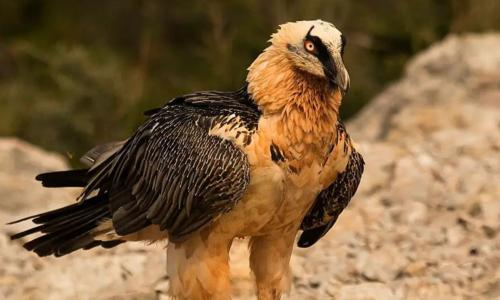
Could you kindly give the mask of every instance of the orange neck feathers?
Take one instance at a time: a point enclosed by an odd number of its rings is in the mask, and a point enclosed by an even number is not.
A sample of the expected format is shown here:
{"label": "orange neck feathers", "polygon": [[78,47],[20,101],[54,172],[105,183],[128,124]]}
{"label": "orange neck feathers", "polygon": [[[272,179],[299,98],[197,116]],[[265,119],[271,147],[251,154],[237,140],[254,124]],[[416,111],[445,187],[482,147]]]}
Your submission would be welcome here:
{"label": "orange neck feathers", "polygon": [[326,80],[319,78],[297,69],[289,62],[284,51],[270,45],[249,67],[247,79],[249,93],[265,115],[279,115],[281,124],[290,144],[303,143],[310,144],[325,138],[330,138],[334,134],[342,96],[338,89],[333,88]]}

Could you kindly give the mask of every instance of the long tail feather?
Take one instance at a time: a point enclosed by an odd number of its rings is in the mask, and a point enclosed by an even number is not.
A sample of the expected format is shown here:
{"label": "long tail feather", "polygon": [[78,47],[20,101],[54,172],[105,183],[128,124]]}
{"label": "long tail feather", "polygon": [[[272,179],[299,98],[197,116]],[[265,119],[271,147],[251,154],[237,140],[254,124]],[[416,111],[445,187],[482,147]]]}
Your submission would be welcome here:
{"label": "long tail feather", "polygon": [[110,220],[111,216],[108,206],[109,204],[107,195],[103,193],[80,202],[61,208],[21,219],[10,223],[11,224],[30,219],[35,223],[39,225],[11,236],[13,240],[17,239],[37,233],[42,233],[43,235],[29,241],[23,245],[27,250],[36,252],[39,256],[53,255],[58,256],[66,255],[79,249],[89,249],[98,246],[102,246],[108,248],[115,246],[125,241],[120,240],[106,241],[94,240],[93,230],[106,220]]}
{"label": "long tail feather", "polygon": [[44,187],[85,187],[90,179],[90,174],[89,169],[77,169],[73,170],[62,171],[43,173],[36,176],[36,180],[41,181]]}

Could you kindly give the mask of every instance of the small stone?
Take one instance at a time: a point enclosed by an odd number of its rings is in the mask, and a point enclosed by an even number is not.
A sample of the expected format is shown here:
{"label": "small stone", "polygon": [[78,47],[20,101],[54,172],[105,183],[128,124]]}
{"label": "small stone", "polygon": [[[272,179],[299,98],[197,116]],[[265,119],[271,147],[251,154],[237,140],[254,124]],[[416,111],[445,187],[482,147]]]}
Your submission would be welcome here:
{"label": "small stone", "polygon": [[424,222],[426,219],[428,211],[427,206],[423,203],[415,201],[413,201],[405,207],[407,210],[406,221],[410,224],[418,224]]}
{"label": "small stone", "polygon": [[310,287],[314,289],[316,289],[320,287],[321,286],[321,282],[317,281],[313,280],[315,281],[310,281],[309,284]]}
{"label": "small stone", "polygon": [[469,255],[474,256],[480,255],[479,254],[479,250],[477,248],[473,247],[469,249]]}
{"label": "small stone", "polygon": [[391,289],[387,286],[381,283],[363,283],[355,285],[348,285],[341,287],[335,300],[396,300],[395,296]]}
{"label": "small stone", "polygon": [[486,236],[487,237],[491,239],[495,238],[497,232],[493,227],[486,225],[484,225],[480,228],[482,228],[483,232]]}
{"label": "small stone", "polygon": [[155,291],[159,293],[167,293],[167,292],[169,289],[170,284],[169,280],[161,280],[154,288]]}
{"label": "small stone", "polygon": [[451,246],[456,246],[460,244],[463,240],[465,237],[465,233],[464,235],[463,229],[457,226],[454,226],[450,228],[447,228],[446,233],[447,238],[448,242]]}
{"label": "small stone", "polygon": [[372,252],[361,252],[358,258],[358,262],[356,266],[357,272],[368,280],[374,281],[389,282],[397,277],[407,263],[406,259],[400,252],[398,248],[392,245],[384,245],[384,246]]}
{"label": "small stone", "polygon": [[404,270],[404,273],[413,276],[418,276],[423,275],[427,267],[427,263],[424,261],[414,261],[416,262],[412,262],[407,265]]}
{"label": "small stone", "polygon": [[479,217],[482,213],[482,209],[480,204],[476,202],[474,202],[470,207],[468,211],[469,215],[473,217]]}

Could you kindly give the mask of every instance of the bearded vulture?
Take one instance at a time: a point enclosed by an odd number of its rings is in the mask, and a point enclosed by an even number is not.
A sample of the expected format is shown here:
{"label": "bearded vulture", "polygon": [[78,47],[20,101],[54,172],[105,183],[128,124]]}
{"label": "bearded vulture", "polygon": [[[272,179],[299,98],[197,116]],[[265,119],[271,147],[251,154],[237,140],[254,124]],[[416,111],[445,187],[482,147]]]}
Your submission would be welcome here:
{"label": "bearded vulture", "polygon": [[167,240],[167,271],[170,281],[170,294],[176,299],[230,299],[229,252],[232,241],[238,237],[249,237],[250,265],[255,276],[258,300],[279,299],[288,286],[290,276],[289,263],[297,232],[299,247],[310,247],[327,233],[355,193],[362,175],[364,163],[339,117],[339,106],[349,86],[349,76],[342,60],[347,40],[333,24],[319,20],[285,23],[271,36],[270,44],[249,67],[246,81],[242,88],[233,92],[203,91],[177,97],[162,107],[146,112],[147,119],[128,140],[96,146],[81,159],[88,168],[39,174],[36,178],[46,187],[80,187],[84,190],[75,204],[24,218],[15,222],[30,220],[37,226],[11,236],[16,239],[37,233],[42,234],[24,243],[25,248],[41,256],[62,256],[80,249],[88,249],[98,246],[110,248],[127,241],[148,241]]}

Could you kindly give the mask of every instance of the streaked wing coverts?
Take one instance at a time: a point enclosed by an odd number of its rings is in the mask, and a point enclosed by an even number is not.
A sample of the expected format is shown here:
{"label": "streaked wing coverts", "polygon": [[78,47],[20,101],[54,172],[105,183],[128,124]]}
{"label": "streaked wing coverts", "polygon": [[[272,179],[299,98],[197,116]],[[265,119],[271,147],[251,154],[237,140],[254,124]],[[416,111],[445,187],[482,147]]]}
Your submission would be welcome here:
{"label": "streaked wing coverts", "polygon": [[255,126],[259,116],[255,107],[250,107],[246,100],[247,94],[242,90],[234,93],[208,92],[189,95],[176,99],[164,108],[154,111],[149,118],[125,144],[107,161],[91,172],[95,174],[86,189],[86,195],[97,189],[108,192],[114,228],[119,235],[127,235],[152,224],[159,225],[160,229],[168,231],[170,240],[175,240],[202,227],[221,214],[230,210],[243,195],[249,180],[249,165],[245,154],[230,141],[208,134],[209,128],[218,122],[223,122],[226,116],[243,114],[241,125],[246,130],[251,129]]}

